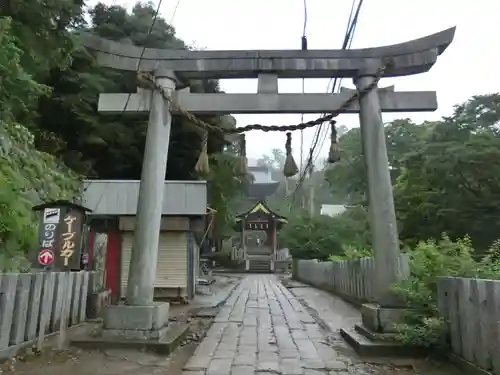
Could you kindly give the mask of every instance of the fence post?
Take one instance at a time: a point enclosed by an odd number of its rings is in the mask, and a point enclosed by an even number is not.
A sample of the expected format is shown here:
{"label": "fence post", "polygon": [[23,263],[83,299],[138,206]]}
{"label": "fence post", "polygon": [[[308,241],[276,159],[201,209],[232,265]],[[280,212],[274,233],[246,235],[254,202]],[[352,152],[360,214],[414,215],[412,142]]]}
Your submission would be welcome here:
{"label": "fence post", "polygon": [[10,345],[16,345],[21,344],[24,340],[25,334],[27,327],[28,306],[31,286],[31,274],[21,274],[18,280],[15,300],[14,315],[10,340]]}
{"label": "fence post", "polygon": [[53,296],[55,276],[54,272],[48,272],[44,273],[43,280],[44,278],[43,286],[41,311],[39,325],[39,330],[37,342],[37,348],[41,351],[47,328],[50,322],[51,312],[53,301]]}
{"label": "fence post", "polygon": [[0,350],[8,347],[9,343],[14,311],[16,291],[18,279],[18,274],[5,274],[0,276]]}
{"label": "fence post", "polygon": [[58,349],[63,350],[65,346],[66,340],[66,333],[69,317],[69,311],[71,299],[72,281],[73,278],[71,277],[72,273],[70,271],[66,271],[62,279],[64,283],[64,288],[63,299],[61,307],[61,316],[59,328],[59,332]]}
{"label": "fence post", "polygon": [[82,288],[80,304],[79,321],[81,322],[86,320],[86,311],[87,303],[89,292],[89,272],[84,272],[83,277],[83,284]]}

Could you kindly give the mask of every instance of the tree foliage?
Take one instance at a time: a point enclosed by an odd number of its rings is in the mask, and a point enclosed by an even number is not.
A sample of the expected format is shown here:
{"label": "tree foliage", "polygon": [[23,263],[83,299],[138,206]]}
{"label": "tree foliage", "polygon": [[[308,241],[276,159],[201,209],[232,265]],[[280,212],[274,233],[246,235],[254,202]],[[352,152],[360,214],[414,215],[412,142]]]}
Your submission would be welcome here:
{"label": "tree foliage", "polygon": [[[437,284],[439,276],[474,277],[500,279],[498,249],[500,161],[499,149],[500,143],[500,94],[476,95],[466,102],[456,106],[452,115],[439,121],[416,124],[407,119],[390,122],[385,127],[390,172],[392,177],[399,231],[410,257],[410,277],[395,286],[395,290],[402,295],[413,311],[398,328],[400,339],[409,343],[428,346],[442,345],[446,327],[437,310]],[[336,193],[344,194],[346,202],[368,204],[365,165],[362,150],[359,129],[352,129],[340,139],[344,155],[344,160],[327,172],[327,177]],[[357,257],[359,247],[355,247],[355,251],[348,247],[341,258]]]}
{"label": "tree foliage", "polygon": [[[7,2],[0,10],[0,81],[1,137],[2,153],[10,158],[1,164],[3,174],[0,188],[13,194],[3,196],[10,205],[0,216],[0,220],[21,216],[31,225],[32,215],[27,215],[24,206],[14,205],[12,195],[30,194],[29,202],[76,195],[74,183],[78,184],[77,174],[91,178],[114,179],[140,179],[146,131],[147,115],[106,115],[98,113],[97,106],[99,92],[135,92],[138,86],[134,72],[115,71],[98,66],[91,51],[86,50],[81,44],[78,35],[82,31],[91,33],[120,42],[155,48],[180,49],[190,48],[176,36],[174,28],[161,17],[156,18],[153,29],[149,32],[155,13],[153,3],[137,3],[131,12],[120,6],[109,6],[99,3],[86,11],[83,2],[55,0],[40,2],[30,0],[22,2]],[[228,225],[229,202],[240,193],[245,180],[235,175],[223,160],[227,156],[221,155],[226,140],[217,132],[210,132],[208,146],[213,171],[208,178],[211,185],[209,203],[220,213],[219,229]],[[194,170],[201,148],[202,139],[200,130],[181,116],[174,116],[173,120],[166,179],[189,180],[200,178]],[[214,80],[188,81],[192,92],[220,92],[218,82]],[[203,116],[203,120],[211,122],[214,126],[235,127],[235,119],[229,116]],[[23,230],[11,234],[22,242]],[[25,250],[28,244],[18,244],[18,249]],[[2,226],[5,231],[12,227]]]}
{"label": "tree foliage", "polygon": [[[385,126],[390,168],[393,181],[396,208],[401,240],[411,245],[430,238],[439,238],[444,231],[454,240],[469,235],[474,247],[484,252],[498,236],[500,192],[499,186],[500,166],[499,150],[500,94],[475,96],[465,103],[456,106],[453,115],[439,121],[416,124],[407,119],[393,121]],[[327,177],[335,193],[344,195],[347,202],[367,204],[365,167],[361,146],[359,129],[352,129],[340,139],[344,155],[343,160],[327,172]]]}
{"label": "tree foliage", "polygon": [[499,260],[500,248],[498,240],[492,244],[484,256],[478,257],[468,236],[454,241],[444,234],[439,240],[420,241],[409,253],[410,257],[410,276],[393,287],[394,291],[404,298],[410,310],[404,320],[396,326],[399,340],[411,344],[432,347],[448,345],[446,338],[447,327],[446,322],[440,315],[438,309],[438,283],[439,277],[447,276],[492,279],[500,279],[500,265]]}
{"label": "tree foliage", "polygon": [[342,254],[342,248],[340,240],[331,230],[333,218],[322,216],[315,217],[299,216],[290,218],[289,223],[279,232],[279,240],[281,245],[289,248],[291,254],[294,259],[316,259],[324,261],[328,259],[331,254]]}
{"label": "tree foliage", "polygon": [[35,149],[33,135],[17,120],[28,115],[38,97],[48,93],[48,88],[34,81],[21,64],[23,54],[18,45],[18,41],[13,33],[11,19],[3,17],[0,21],[0,75],[2,83],[0,90],[0,155],[2,159],[0,166],[0,271],[8,271],[26,267],[24,256],[36,247],[36,215],[31,211],[34,204],[54,199],[72,198],[79,192],[80,182],[77,176],[69,170],[53,156]]}
{"label": "tree foliage", "polygon": [[285,247],[289,248],[292,256],[296,259],[312,259],[327,260],[334,256],[342,256],[347,252],[354,256],[354,251],[357,254],[365,254],[371,248],[370,243],[365,209],[360,208],[353,208],[336,217],[332,217],[321,215],[311,217],[308,215],[290,217],[289,221],[279,234],[280,244]]}

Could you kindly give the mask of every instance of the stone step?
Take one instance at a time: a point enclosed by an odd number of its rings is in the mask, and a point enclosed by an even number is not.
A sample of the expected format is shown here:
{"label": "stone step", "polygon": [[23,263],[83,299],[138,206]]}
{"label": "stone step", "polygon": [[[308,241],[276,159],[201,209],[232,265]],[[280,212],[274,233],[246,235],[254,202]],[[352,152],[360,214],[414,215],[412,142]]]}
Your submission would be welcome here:
{"label": "stone step", "polygon": [[267,273],[271,272],[271,264],[270,260],[250,260],[249,269],[250,272],[261,273]]}
{"label": "stone step", "polygon": [[383,340],[376,334],[372,333],[364,327],[356,325],[356,327],[349,329],[342,328],[340,331],[341,335],[344,339],[359,355],[369,357],[420,357],[425,356],[429,353],[424,348],[411,345],[405,345],[399,342],[395,342],[391,340]]}

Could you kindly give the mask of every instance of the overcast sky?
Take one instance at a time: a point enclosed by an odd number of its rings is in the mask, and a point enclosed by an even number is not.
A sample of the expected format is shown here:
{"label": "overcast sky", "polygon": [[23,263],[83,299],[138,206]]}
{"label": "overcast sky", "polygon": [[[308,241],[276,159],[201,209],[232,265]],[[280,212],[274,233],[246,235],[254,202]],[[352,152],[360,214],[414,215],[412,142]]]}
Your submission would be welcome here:
{"label": "overcast sky", "polygon": [[[429,73],[414,76],[381,80],[381,86],[394,85],[398,91],[425,90],[437,90],[439,108],[435,113],[415,113],[385,114],[384,121],[409,117],[418,122],[437,119],[452,112],[453,105],[464,101],[473,95],[500,92],[500,31],[498,25],[498,16],[500,12],[500,0],[365,0],[363,5],[351,48],[375,47],[403,42],[428,35],[456,25],[457,31],[453,42]],[[177,36],[189,44],[212,50],[277,49],[300,49],[304,17],[303,0],[181,0],[174,15],[177,0],[163,0],[160,14],[176,28]],[[352,0],[307,0],[307,33],[309,49],[340,49],[344,35]],[[258,157],[274,148],[284,148],[284,134],[252,132],[247,137],[247,154],[251,157]],[[236,116],[239,127],[249,123],[274,124],[294,124],[300,122],[300,115],[240,115]],[[223,80],[220,85],[227,93],[255,93],[257,89],[257,80]],[[301,80],[279,80],[279,92],[301,92]],[[306,92],[326,92],[328,80],[309,80],[305,82]],[[337,122],[352,127],[358,126],[357,115],[340,115]],[[314,130],[310,129],[304,132],[304,153],[307,154],[313,138]],[[300,132],[295,132],[293,140],[294,154],[298,163],[300,157]],[[104,3],[130,7],[136,2],[132,0],[108,0]],[[329,143],[325,141],[320,158],[325,157]],[[343,86],[353,87],[351,80],[343,80]],[[314,115],[304,115],[306,121],[319,117]]]}

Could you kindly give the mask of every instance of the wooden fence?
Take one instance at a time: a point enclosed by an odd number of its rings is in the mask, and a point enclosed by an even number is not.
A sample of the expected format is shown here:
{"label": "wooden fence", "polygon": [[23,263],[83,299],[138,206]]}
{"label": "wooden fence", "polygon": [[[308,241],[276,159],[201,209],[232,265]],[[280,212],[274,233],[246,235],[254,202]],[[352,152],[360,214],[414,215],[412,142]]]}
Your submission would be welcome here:
{"label": "wooden fence", "polygon": [[66,321],[70,326],[85,321],[86,317],[87,297],[89,289],[93,288],[92,281],[95,272],[82,271],[69,273],[57,272],[46,272],[11,274],[0,274],[0,359],[8,358],[23,346],[35,342],[39,334],[40,327],[44,327],[43,332],[49,334],[58,331],[62,316],[63,303],[66,307]]}
{"label": "wooden fence", "polygon": [[275,260],[278,261],[283,261],[290,260],[291,258],[289,253],[289,249],[285,248],[284,248],[276,251],[275,256]]}
{"label": "wooden fence", "polygon": [[[364,258],[357,260],[347,260],[331,262],[320,262],[317,260],[300,260],[296,262],[298,268],[293,272],[298,280],[303,282],[334,293],[350,299],[352,302],[361,303],[369,301],[375,297],[374,280],[375,267],[373,258]],[[408,258],[406,254],[401,254],[400,259],[400,267],[402,274],[408,274]]]}
{"label": "wooden fence", "polygon": [[496,375],[500,375],[500,281],[448,277],[444,277],[439,280],[438,287],[438,303],[440,314],[449,324],[450,347],[453,354],[474,364],[485,370],[489,371]]}
{"label": "wooden fence", "polygon": [[241,248],[232,248],[231,251],[231,260],[235,261],[236,260],[244,260],[245,251]]}

